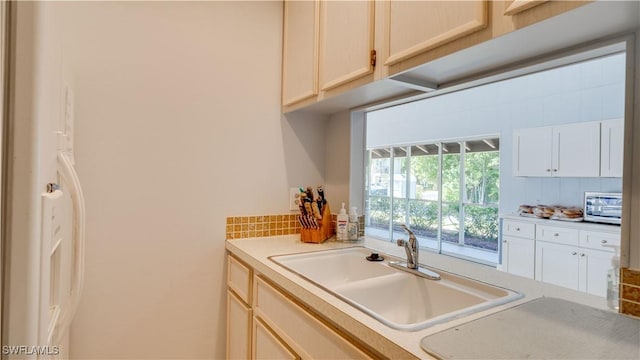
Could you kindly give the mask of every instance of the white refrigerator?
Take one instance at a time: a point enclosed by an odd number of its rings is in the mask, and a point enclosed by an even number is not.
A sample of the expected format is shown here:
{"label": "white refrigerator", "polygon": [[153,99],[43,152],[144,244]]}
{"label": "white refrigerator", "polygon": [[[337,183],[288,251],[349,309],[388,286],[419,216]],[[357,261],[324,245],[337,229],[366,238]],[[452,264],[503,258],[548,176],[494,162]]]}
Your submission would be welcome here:
{"label": "white refrigerator", "polygon": [[81,184],[74,168],[73,127],[73,93],[69,87],[63,89],[63,114],[58,124],[42,124],[35,120],[29,125],[32,130],[25,135],[20,130],[26,124],[15,124],[10,155],[14,163],[9,168],[10,209],[8,237],[5,255],[6,267],[3,304],[3,331],[2,358],[64,359],[69,357],[69,329],[80,300],[83,284],[84,260],[85,208]]}

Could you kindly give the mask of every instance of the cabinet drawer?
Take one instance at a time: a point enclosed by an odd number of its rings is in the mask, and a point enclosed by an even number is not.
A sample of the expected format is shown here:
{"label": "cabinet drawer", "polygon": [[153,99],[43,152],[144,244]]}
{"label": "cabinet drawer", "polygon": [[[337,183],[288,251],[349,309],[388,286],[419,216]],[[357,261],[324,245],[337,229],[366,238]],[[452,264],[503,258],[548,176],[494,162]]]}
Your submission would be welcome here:
{"label": "cabinet drawer", "polygon": [[579,243],[579,230],[577,229],[558,227],[554,226],[540,225],[536,225],[536,240],[546,241],[560,244],[577,246]]}
{"label": "cabinet drawer", "polygon": [[245,303],[250,304],[251,300],[250,294],[251,284],[251,270],[237,259],[230,255],[228,255],[227,274],[228,287],[234,291]]}
{"label": "cabinet drawer", "polygon": [[281,293],[266,282],[260,277],[256,276],[254,280],[255,284],[254,315],[262,320],[298,354],[303,358],[316,359],[360,359],[371,358],[353,344]]}
{"label": "cabinet drawer", "polygon": [[533,239],[535,235],[535,224],[526,222],[515,221],[511,220],[503,220],[502,229],[502,234],[505,235],[520,237],[529,238]]}
{"label": "cabinet drawer", "polygon": [[602,246],[605,245],[615,245],[620,246],[620,233],[614,232],[606,232],[594,231],[580,230],[579,245],[581,247],[610,252],[615,252],[614,248]]}

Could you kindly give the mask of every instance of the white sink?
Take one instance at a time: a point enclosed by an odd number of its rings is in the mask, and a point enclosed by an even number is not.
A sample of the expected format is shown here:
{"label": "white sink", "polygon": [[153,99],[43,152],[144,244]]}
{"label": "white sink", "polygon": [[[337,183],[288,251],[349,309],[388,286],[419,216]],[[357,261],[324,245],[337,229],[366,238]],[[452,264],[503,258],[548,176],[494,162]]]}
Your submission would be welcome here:
{"label": "white sink", "polygon": [[442,280],[430,280],[388,266],[388,260],[401,260],[385,255],[385,262],[371,262],[364,259],[373,251],[363,247],[352,247],[343,249],[330,250],[290,255],[273,256],[271,260],[312,282],[392,328],[408,331],[415,331],[521,298],[521,294],[513,291],[437,270]]}

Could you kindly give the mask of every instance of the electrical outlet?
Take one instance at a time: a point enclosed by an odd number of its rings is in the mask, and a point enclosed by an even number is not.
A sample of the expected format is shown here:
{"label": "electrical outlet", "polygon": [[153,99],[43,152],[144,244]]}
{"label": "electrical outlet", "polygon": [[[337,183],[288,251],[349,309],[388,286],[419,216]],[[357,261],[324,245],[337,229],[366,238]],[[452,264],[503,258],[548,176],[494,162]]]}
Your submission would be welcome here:
{"label": "electrical outlet", "polygon": [[289,193],[289,207],[291,211],[295,211],[299,209],[298,203],[297,205],[295,200],[299,199],[300,193],[299,187],[291,187]]}

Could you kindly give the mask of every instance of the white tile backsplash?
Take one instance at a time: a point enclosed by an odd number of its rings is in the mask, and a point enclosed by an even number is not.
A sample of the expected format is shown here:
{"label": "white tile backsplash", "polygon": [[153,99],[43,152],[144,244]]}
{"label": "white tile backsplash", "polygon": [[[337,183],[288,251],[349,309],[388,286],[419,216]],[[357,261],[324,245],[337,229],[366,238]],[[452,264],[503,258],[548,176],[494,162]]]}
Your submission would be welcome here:
{"label": "white tile backsplash", "polygon": [[602,117],[603,119],[620,118],[624,116],[625,92],[623,84],[618,83],[607,85],[602,87],[602,100],[603,108]]}
{"label": "white tile backsplash", "polygon": [[603,87],[599,87],[589,88],[585,89],[580,92],[579,121],[597,121],[603,119],[602,115],[603,111]]}

